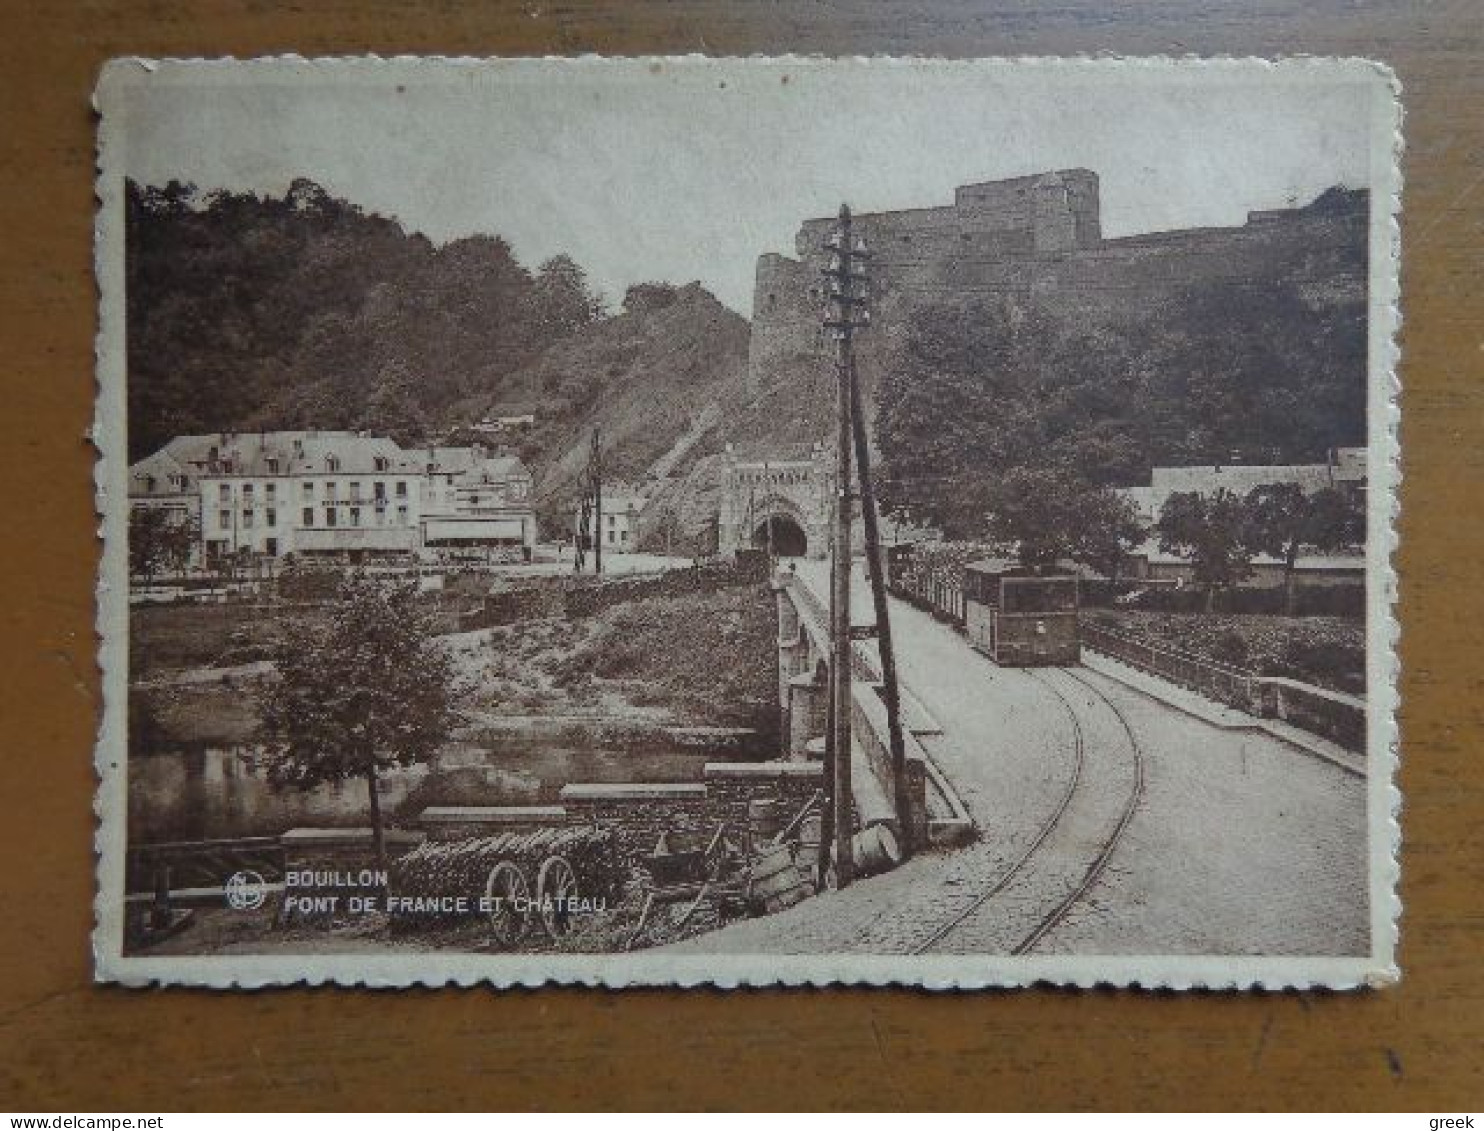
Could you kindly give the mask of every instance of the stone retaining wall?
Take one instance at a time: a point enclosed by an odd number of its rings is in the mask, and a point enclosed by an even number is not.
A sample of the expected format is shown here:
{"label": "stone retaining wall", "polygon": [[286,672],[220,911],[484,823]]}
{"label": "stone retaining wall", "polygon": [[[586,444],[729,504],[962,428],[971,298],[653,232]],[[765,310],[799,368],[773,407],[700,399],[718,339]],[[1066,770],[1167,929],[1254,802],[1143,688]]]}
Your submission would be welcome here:
{"label": "stone retaining wall", "polygon": [[822,786],[822,765],[817,762],[776,761],[760,763],[708,763],[705,768],[707,794],[712,812],[736,833],[748,829],[750,804],[755,800],[775,801],[780,822],[787,825]]}
{"label": "stone retaining wall", "polygon": [[667,832],[708,836],[713,832],[717,821],[708,802],[706,785],[702,783],[687,784],[570,784],[561,789],[560,800],[569,820],[614,829],[620,865],[626,870],[636,865],[640,859],[652,853],[661,834]]}

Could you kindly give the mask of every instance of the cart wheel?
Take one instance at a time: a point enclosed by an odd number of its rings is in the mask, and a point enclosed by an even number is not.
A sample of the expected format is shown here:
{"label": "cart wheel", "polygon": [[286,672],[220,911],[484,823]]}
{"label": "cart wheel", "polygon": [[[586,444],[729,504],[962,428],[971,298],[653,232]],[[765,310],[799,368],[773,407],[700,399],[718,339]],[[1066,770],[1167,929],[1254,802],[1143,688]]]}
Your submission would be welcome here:
{"label": "cart wheel", "polygon": [[510,949],[519,943],[529,927],[529,887],[519,868],[509,861],[501,861],[490,871],[485,887],[485,895],[496,901],[488,915],[493,943],[503,949]]}
{"label": "cart wheel", "polygon": [[550,939],[557,940],[571,933],[573,926],[570,902],[577,898],[577,880],[572,866],[562,856],[550,856],[542,864],[537,875],[536,897],[541,923]]}

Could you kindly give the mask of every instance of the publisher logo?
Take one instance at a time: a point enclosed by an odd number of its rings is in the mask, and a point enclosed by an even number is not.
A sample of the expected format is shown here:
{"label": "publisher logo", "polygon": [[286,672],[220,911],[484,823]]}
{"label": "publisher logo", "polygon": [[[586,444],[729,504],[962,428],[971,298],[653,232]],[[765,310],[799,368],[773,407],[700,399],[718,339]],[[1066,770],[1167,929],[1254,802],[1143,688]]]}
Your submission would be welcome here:
{"label": "publisher logo", "polygon": [[265,881],[260,874],[249,870],[235,872],[228,880],[225,886],[226,903],[233,909],[243,911],[254,910],[262,906],[266,900],[267,894]]}

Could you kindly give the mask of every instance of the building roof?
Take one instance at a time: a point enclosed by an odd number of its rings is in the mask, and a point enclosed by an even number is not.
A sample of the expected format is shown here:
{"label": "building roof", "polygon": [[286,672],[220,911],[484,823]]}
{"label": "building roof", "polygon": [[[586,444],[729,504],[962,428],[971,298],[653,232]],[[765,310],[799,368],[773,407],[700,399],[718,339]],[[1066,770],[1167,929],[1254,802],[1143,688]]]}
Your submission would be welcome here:
{"label": "building roof", "polygon": [[[262,432],[228,432],[176,437],[162,449],[200,475],[261,476],[335,473],[344,474],[374,473],[381,470],[412,472],[419,469],[392,439],[344,430],[297,430]],[[378,458],[386,460],[386,468],[376,467]],[[277,460],[276,469],[270,470],[272,460]],[[332,470],[331,460],[338,461]]]}
{"label": "building roof", "polygon": [[167,448],[159,451],[133,464],[129,470],[128,494],[132,497],[149,497],[188,494],[194,492],[197,485],[191,469],[179,461]]}
{"label": "building roof", "polygon": [[1208,495],[1223,489],[1243,495],[1260,486],[1284,483],[1294,483],[1308,490],[1318,490],[1331,485],[1333,479],[1329,465],[1324,464],[1308,465],[1224,465],[1185,467],[1157,467],[1152,470],[1150,487],[1153,494],[1162,497],[1184,492]]}
{"label": "building roof", "polygon": [[1241,497],[1261,486],[1289,483],[1298,485],[1309,494],[1343,482],[1364,483],[1366,476],[1366,450],[1362,448],[1341,448],[1332,452],[1329,462],[1318,464],[1290,465],[1207,465],[1152,468],[1149,484],[1120,488],[1120,493],[1148,516],[1156,515],[1170,496],[1179,493],[1192,493],[1210,496],[1223,489]]}
{"label": "building roof", "polygon": [[344,430],[286,430],[262,432],[227,432],[175,437],[160,451],[134,465],[130,473],[150,474],[146,467],[177,465],[195,476],[268,476],[272,475],[426,473],[431,462],[435,474],[477,475],[482,482],[498,482],[529,474],[517,456],[488,454],[480,447],[439,447],[403,449],[391,438]]}

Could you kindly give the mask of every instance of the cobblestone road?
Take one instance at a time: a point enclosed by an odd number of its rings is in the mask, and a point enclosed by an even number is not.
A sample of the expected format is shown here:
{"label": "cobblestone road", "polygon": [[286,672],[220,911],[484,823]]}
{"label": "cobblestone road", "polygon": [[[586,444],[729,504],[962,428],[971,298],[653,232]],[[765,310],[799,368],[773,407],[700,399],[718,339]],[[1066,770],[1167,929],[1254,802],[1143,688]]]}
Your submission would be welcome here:
{"label": "cobblestone road", "polygon": [[[741,922],[677,946],[678,950],[723,953],[909,953],[1015,866],[1066,798],[1076,764],[1073,726],[1054,686],[1072,700],[1084,730],[1084,778],[1058,824],[1020,876],[932,948],[933,952],[1000,953],[1011,951],[1042,914],[1056,907],[1093,859],[1129,797],[1132,762],[1128,739],[1106,702],[1062,673],[998,668],[969,647],[961,634],[895,599],[891,609],[903,682],[944,728],[942,736],[926,736],[923,743],[962,797],[979,829],[979,841],[955,852],[922,855],[895,871],[813,899],[778,915]],[[1082,667],[1075,673],[1122,711],[1145,758],[1146,792],[1105,871],[1067,916],[1035,946],[1036,953],[1165,953],[1352,954],[1366,951],[1364,780],[1263,734],[1221,730]]]}

